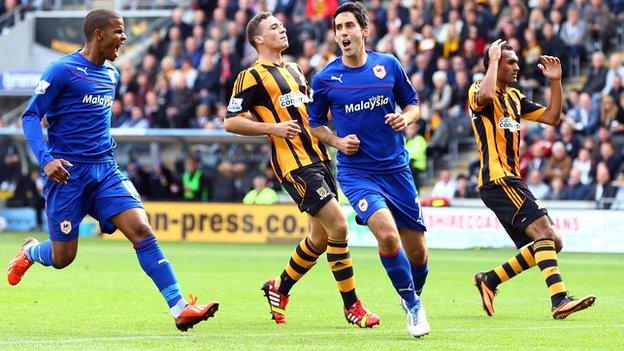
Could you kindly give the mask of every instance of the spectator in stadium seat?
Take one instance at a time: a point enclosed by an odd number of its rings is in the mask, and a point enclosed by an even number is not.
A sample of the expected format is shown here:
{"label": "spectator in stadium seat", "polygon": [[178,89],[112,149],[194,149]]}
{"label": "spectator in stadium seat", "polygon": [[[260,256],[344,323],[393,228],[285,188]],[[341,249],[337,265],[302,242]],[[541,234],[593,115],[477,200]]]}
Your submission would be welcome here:
{"label": "spectator in stadium seat", "polygon": [[557,34],[557,32],[554,27],[550,22],[545,22],[542,28],[542,38],[540,42],[540,46],[543,54],[547,55],[551,55],[560,58],[562,63],[562,67],[566,67],[568,63],[568,50],[565,43]]}
{"label": "spectator in stadium seat", "polygon": [[202,55],[202,50],[196,38],[191,36],[186,39],[184,43],[184,47],[182,57],[188,59],[194,68],[198,68],[199,66]]}
{"label": "spectator in stadium seat", "polygon": [[542,200],[546,198],[550,190],[549,186],[543,181],[541,172],[537,170],[533,170],[528,175],[526,183],[528,188],[538,200]]}
{"label": "spectator in stadium seat", "polygon": [[584,201],[590,199],[590,188],[581,181],[581,172],[576,169],[572,169],[569,177],[567,181],[568,185],[561,196],[561,200],[571,200]]}
{"label": "spectator in stadium seat", "polygon": [[426,153],[427,147],[427,143],[423,135],[425,128],[425,122],[421,120],[410,125],[405,129],[406,148],[409,154],[410,160],[410,167],[414,180],[416,188],[419,189],[420,178],[420,174],[426,171],[427,165],[427,157]]}
{"label": "spectator in stadium seat", "polygon": [[594,162],[591,158],[591,156],[588,150],[584,148],[581,148],[576,159],[574,159],[573,163],[572,170],[578,170],[580,173],[580,179],[583,184],[589,184],[591,181],[591,172],[594,166]]}
{"label": "spectator in stadium seat", "polygon": [[192,34],[192,26],[189,24],[183,21],[184,14],[185,10],[183,6],[178,6],[172,11],[172,15],[171,17],[172,23],[169,28],[169,32],[173,28],[177,28],[179,31],[181,40],[184,40]]}
{"label": "spectator in stadium seat", "polygon": [[604,163],[607,167],[609,174],[617,174],[618,170],[622,165],[622,160],[620,155],[616,151],[614,145],[610,142],[604,142],[600,144],[600,163]]}
{"label": "spectator in stadium seat", "polygon": [[240,63],[240,59],[233,50],[232,44],[226,40],[222,40],[219,45],[220,49],[220,55],[218,63],[219,71],[219,81],[221,89],[221,94],[220,101],[224,103],[227,99],[227,94],[231,91],[236,78],[241,69]]}
{"label": "spectator in stadium seat", "polygon": [[145,129],[150,127],[149,122],[147,118],[146,119],[144,113],[143,108],[138,106],[134,106],[131,111],[131,118],[127,120],[118,127],[121,128],[141,128]]}
{"label": "spectator in stadium seat", "polygon": [[445,116],[440,110],[432,110],[428,126],[430,127],[429,131],[430,137],[427,143],[427,156],[435,159],[445,155],[448,151],[449,144],[451,136],[451,128],[448,121],[449,117]]}
{"label": "spectator in stadium seat", "polygon": [[198,74],[197,70],[193,67],[192,63],[188,57],[183,57],[181,60],[181,64],[180,68],[174,71],[171,78],[172,82],[177,82],[179,75],[183,78],[186,83],[187,88],[192,89],[194,88],[195,81]]}
{"label": "spectator in stadium seat", "polygon": [[420,103],[429,101],[432,91],[432,89],[426,85],[422,72],[418,72],[411,75],[410,81],[417,93],[418,98]]}
{"label": "spectator in stadium seat", "polygon": [[210,198],[211,201],[216,202],[239,202],[241,199],[241,194],[239,189],[237,186],[237,170],[235,169],[235,165],[226,161],[221,163],[217,167],[217,174],[211,178],[211,186],[212,192]]}
{"label": "spectator in stadium seat", "polygon": [[161,160],[157,159],[154,163],[152,172],[148,173],[148,181],[151,194],[151,199],[158,200],[164,200],[180,198],[180,186],[178,182],[175,178],[171,170],[163,164]]}
{"label": "spectator in stadium seat", "polygon": [[197,105],[195,118],[191,122],[191,128],[209,129],[211,130],[216,128],[214,120],[214,115],[210,109],[210,105],[205,103],[201,103]]}
{"label": "spectator in stadium seat", "polygon": [[431,95],[430,100],[430,107],[435,110],[446,111],[450,106],[452,95],[452,89],[448,83],[447,85],[447,76],[446,72],[442,71],[436,71],[433,75],[432,79],[434,88]]}
{"label": "spectator in stadium seat", "polygon": [[609,68],[607,72],[606,81],[604,87],[601,92],[603,96],[610,93],[613,88],[614,82],[616,76],[624,77],[624,67],[621,54],[618,52],[613,52],[609,57]]}
{"label": "spectator in stadium seat", "polygon": [[188,156],[185,161],[185,169],[181,179],[182,191],[183,199],[189,201],[207,201],[209,198],[209,192],[208,179],[204,173],[199,167],[197,158],[193,156]]}
{"label": "spectator in stadium seat", "polygon": [[590,185],[589,200],[596,201],[599,209],[608,209],[612,206],[609,200],[614,198],[618,190],[617,187],[611,184],[611,178],[608,166],[603,162],[598,162],[596,169],[596,180]]}
{"label": "spectator in stadium seat", "polygon": [[564,145],[566,153],[573,159],[577,157],[579,149],[581,148],[581,141],[578,136],[574,134],[574,130],[572,125],[566,121],[562,121],[560,124],[560,140]]}
{"label": "spectator in stadium seat", "polygon": [[113,105],[111,111],[111,127],[114,128],[121,126],[124,122],[130,118],[129,114],[128,114],[124,111],[123,104],[120,99],[116,99],[113,101]]}
{"label": "spectator in stadium seat", "polygon": [[190,125],[190,120],[193,119],[195,106],[192,90],[188,88],[186,80],[181,74],[173,83],[173,88],[171,92],[171,101],[166,110],[166,116],[171,128],[188,128]]}
{"label": "spectator in stadium seat", "polygon": [[448,169],[444,169],[440,171],[440,177],[438,181],[434,185],[430,195],[432,197],[439,197],[452,198],[455,192],[456,188],[456,181],[452,177],[451,171]]}
{"label": "spectator in stadium seat", "polygon": [[543,171],[545,180],[550,181],[553,177],[558,176],[563,179],[567,179],[569,175],[570,171],[572,167],[572,159],[566,153],[564,144],[561,142],[555,142],[552,147],[552,153],[550,157],[547,161]]}
{"label": "spectator in stadium seat", "polygon": [[548,200],[561,200],[563,195],[564,189],[564,184],[561,178],[560,177],[556,177],[551,180],[550,189],[550,190],[545,199]]}
{"label": "spectator in stadium seat", "polygon": [[606,52],[610,50],[611,44],[611,39],[614,33],[614,17],[607,5],[603,0],[590,0],[586,6],[584,7],[582,15],[587,27],[587,32],[588,38],[592,44],[592,49]]}
{"label": "spectator in stadium seat", "polygon": [[624,171],[621,171],[618,176],[615,182],[613,183],[618,189],[616,193],[614,201],[611,207],[612,210],[624,210]]}
{"label": "spectator in stadium seat", "polygon": [[479,198],[478,190],[475,184],[469,181],[468,177],[463,174],[459,174],[456,179],[456,188],[452,198]]}
{"label": "spectator in stadium seat", "polygon": [[166,48],[167,44],[165,42],[162,38],[159,29],[153,29],[151,33],[150,41],[152,41],[148,47],[147,52],[155,57],[158,62],[163,59],[166,53]]}
{"label": "spectator in stadium seat", "polygon": [[137,161],[131,161],[126,165],[124,174],[125,173],[128,178],[132,183],[136,189],[139,195],[140,194],[142,198],[150,198],[151,194],[149,186],[148,175],[142,167]]}
{"label": "spectator in stadium seat", "polygon": [[616,101],[612,95],[606,95],[601,98],[600,117],[600,126],[607,128],[610,132],[617,133],[620,128],[624,127],[624,111]]}
{"label": "spectator in stadium seat", "polygon": [[567,19],[563,24],[558,34],[565,43],[572,57],[578,57],[583,63],[586,53],[585,42],[587,34],[586,24],[584,20],[580,18],[579,8],[574,7],[569,7],[567,11]]}
{"label": "spectator in stadium seat", "polygon": [[[463,57],[468,71],[471,73],[481,58],[480,54],[476,50],[476,44],[473,39],[467,38],[463,43],[461,57]],[[480,67],[477,68],[480,69]]]}
{"label": "spectator in stadium seat", "polygon": [[574,126],[575,132],[577,132],[584,136],[587,135],[592,135],[597,131],[599,123],[600,115],[599,106],[595,106],[592,102],[591,96],[587,93],[581,93],[579,96],[579,100],[578,105],[569,110],[567,116],[567,120]]}
{"label": "spectator in stadium seat", "polygon": [[262,174],[257,176],[253,180],[253,189],[251,190],[244,196],[243,201],[244,204],[250,204],[265,205],[276,204],[278,201],[278,194],[271,188],[267,186],[267,178]]}
{"label": "spectator in stadium seat", "polygon": [[152,86],[156,83],[156,79],[158,74],[158,63],[159,59],[152,54],[147,54],[143,56],[141,67],[140,66],[140,71],[148,76],[149,81],[149,85]]}
{"label": "spectator in stadium seat", "polygon": [[586,81],[581,90],[581,91],[586,92],[592,95],[600,93],[604,89],[606,82],[607,73],[608,71],[605,65],[605,56],[603,52],[597,51],[592,54],[591,59],[591,64],[588,69]]}

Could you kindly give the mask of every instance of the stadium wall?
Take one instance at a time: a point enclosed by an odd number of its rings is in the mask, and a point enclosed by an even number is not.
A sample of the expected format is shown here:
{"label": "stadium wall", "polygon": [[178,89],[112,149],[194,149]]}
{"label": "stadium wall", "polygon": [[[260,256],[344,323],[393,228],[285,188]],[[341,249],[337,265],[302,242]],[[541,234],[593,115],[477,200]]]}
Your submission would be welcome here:
{"label": "stadium wall", "polygon": [[[299,212],[296,206],[292,204],[263,206],[257,205],[207,203],[178,203],[146,202],[145,207],[155,231],[161,240],[184,240],[201,242],[272,243],[297,242],[306,235],[309,224],[307,216]],[[447,249],[488,248],[497,248],[510,247],[512,243],[495,216],[488,208],[458,208],[450,207],[442,208],[426,207],[424,211],[425,222],[428,226],[427,239],[429,247]],[[621,236],[624,231],[624,223],[621,219],[622,211],[610,211],[555,209],[549,211],[551,217],[558,227],[564,239],[565,251],[588,252],[615,252],[624,253],[624,241]],[[376,241],[367,227],[355,224],[355,214],[351,207],[343,205],[343,210],[347,216],[350,233],[350,244],[354,246],[377,246]],[[103,236],[109,239],[124,239],[123,235],[117,233],[111,236]]]}

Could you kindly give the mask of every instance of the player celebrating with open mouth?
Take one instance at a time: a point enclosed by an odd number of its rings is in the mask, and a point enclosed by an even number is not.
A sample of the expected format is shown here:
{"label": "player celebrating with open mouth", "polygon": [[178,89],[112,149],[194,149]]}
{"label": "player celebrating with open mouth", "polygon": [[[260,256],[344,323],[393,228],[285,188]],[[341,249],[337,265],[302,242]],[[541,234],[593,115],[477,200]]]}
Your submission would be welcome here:
{"label": "player celebrating with open mouth", "polygon": [[[430,332],[430,327],[419,295],[423,288],[428,271],[427,265],[428,253],[424,236],[425,227],[412,175],[409,166],[409,158],[402,131],[410,124],[416,121],[420,115],[416,94],[398,60],[393,56],[365,50],[365,41],[370,32],[366,10],[361,3],[348,2],[338,8],[333,17],[335,37],[343,55],[330,63],[313,78],[313,100],[309,106],[311,132],[322,141],[338,149],[338,180],[351,205],[355,209],[359,223],[368,225],[378,241],[381,261],[401,300],[401,304],[406,311],[407,329],[410,335],[420,337]],[[327,128],[329,110],[331,114],[336,133]],[[402,113],[395,113],[396,104],[401,107]]]}

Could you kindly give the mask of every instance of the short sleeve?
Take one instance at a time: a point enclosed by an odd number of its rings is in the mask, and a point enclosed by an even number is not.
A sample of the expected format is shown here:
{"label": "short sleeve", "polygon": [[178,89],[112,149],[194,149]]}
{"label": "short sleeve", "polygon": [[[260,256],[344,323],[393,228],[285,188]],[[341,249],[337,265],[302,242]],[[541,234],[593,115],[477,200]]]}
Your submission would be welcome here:
{"label": "short sleeve", "polygon": [[480,105],[478,102],[477,97],[480,90],[481,81],[476,81],[470,86],[468,94],[469,105],[472,110],[476,112],[483,110],[486,106],[487,105]]}
{"label": "short sleeve", "polygon": [[545,107],[539,104],[534,102],[529,99],[518,90],[514,88],[511,93],[515,95],[520,102],[520,110],[521,118],[528,120],[535,121],[539,119],[546,109]]}
{"label": "short sleeve", "polygon": [[251,70],[247,69],[239,73],[233,87],[233,92],[227,107],[226,118],[234,117],[249,110],[254,104],[259,87],[258,83],[253,75]]}
{"label": "short sleeve", "polygon": [[308,105],[309,123],[311,127],[315,127],[327,125],[328,121],[328,114],[330,103],[327,94],[327,87],[323,84],[319,73],[312,78],[312,101]]}

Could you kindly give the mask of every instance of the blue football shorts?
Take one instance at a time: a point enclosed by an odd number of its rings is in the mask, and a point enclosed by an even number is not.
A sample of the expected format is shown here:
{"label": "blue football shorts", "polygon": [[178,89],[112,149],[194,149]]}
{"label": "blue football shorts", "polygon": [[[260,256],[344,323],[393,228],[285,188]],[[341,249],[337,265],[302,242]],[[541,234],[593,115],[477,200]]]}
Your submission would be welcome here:
{"label": "blue football shorts", "polygon": [[399,229],[409,229],[419,231],[426,231],[417,191],[414,185],[412,174],[408,167],[396,171],[382,174],[374,174],[359,172],[351,170],[343,170],[339,168],[337,177],[340,186],[357,214],[356,220],[360,224],[365,225],[372,214],[382,208],[388,208],[392,214]]}
{"label": "blue football shorts", "polygon": [[78,238],[79,232],[79,225],[83,218],[88,214],[97,220],[103,233],[113,233],[117,229],[110,220],[116,215],[133,208],[144,208],[138,193],[132,183],[120,170],[115,160],[101,163],[74,163],[68,170],[70,176],[67,184],[59,184],[45,176],[44,194],[46,201],[46,211],[48,222],[50,239],[60,241],[70,241]]}

